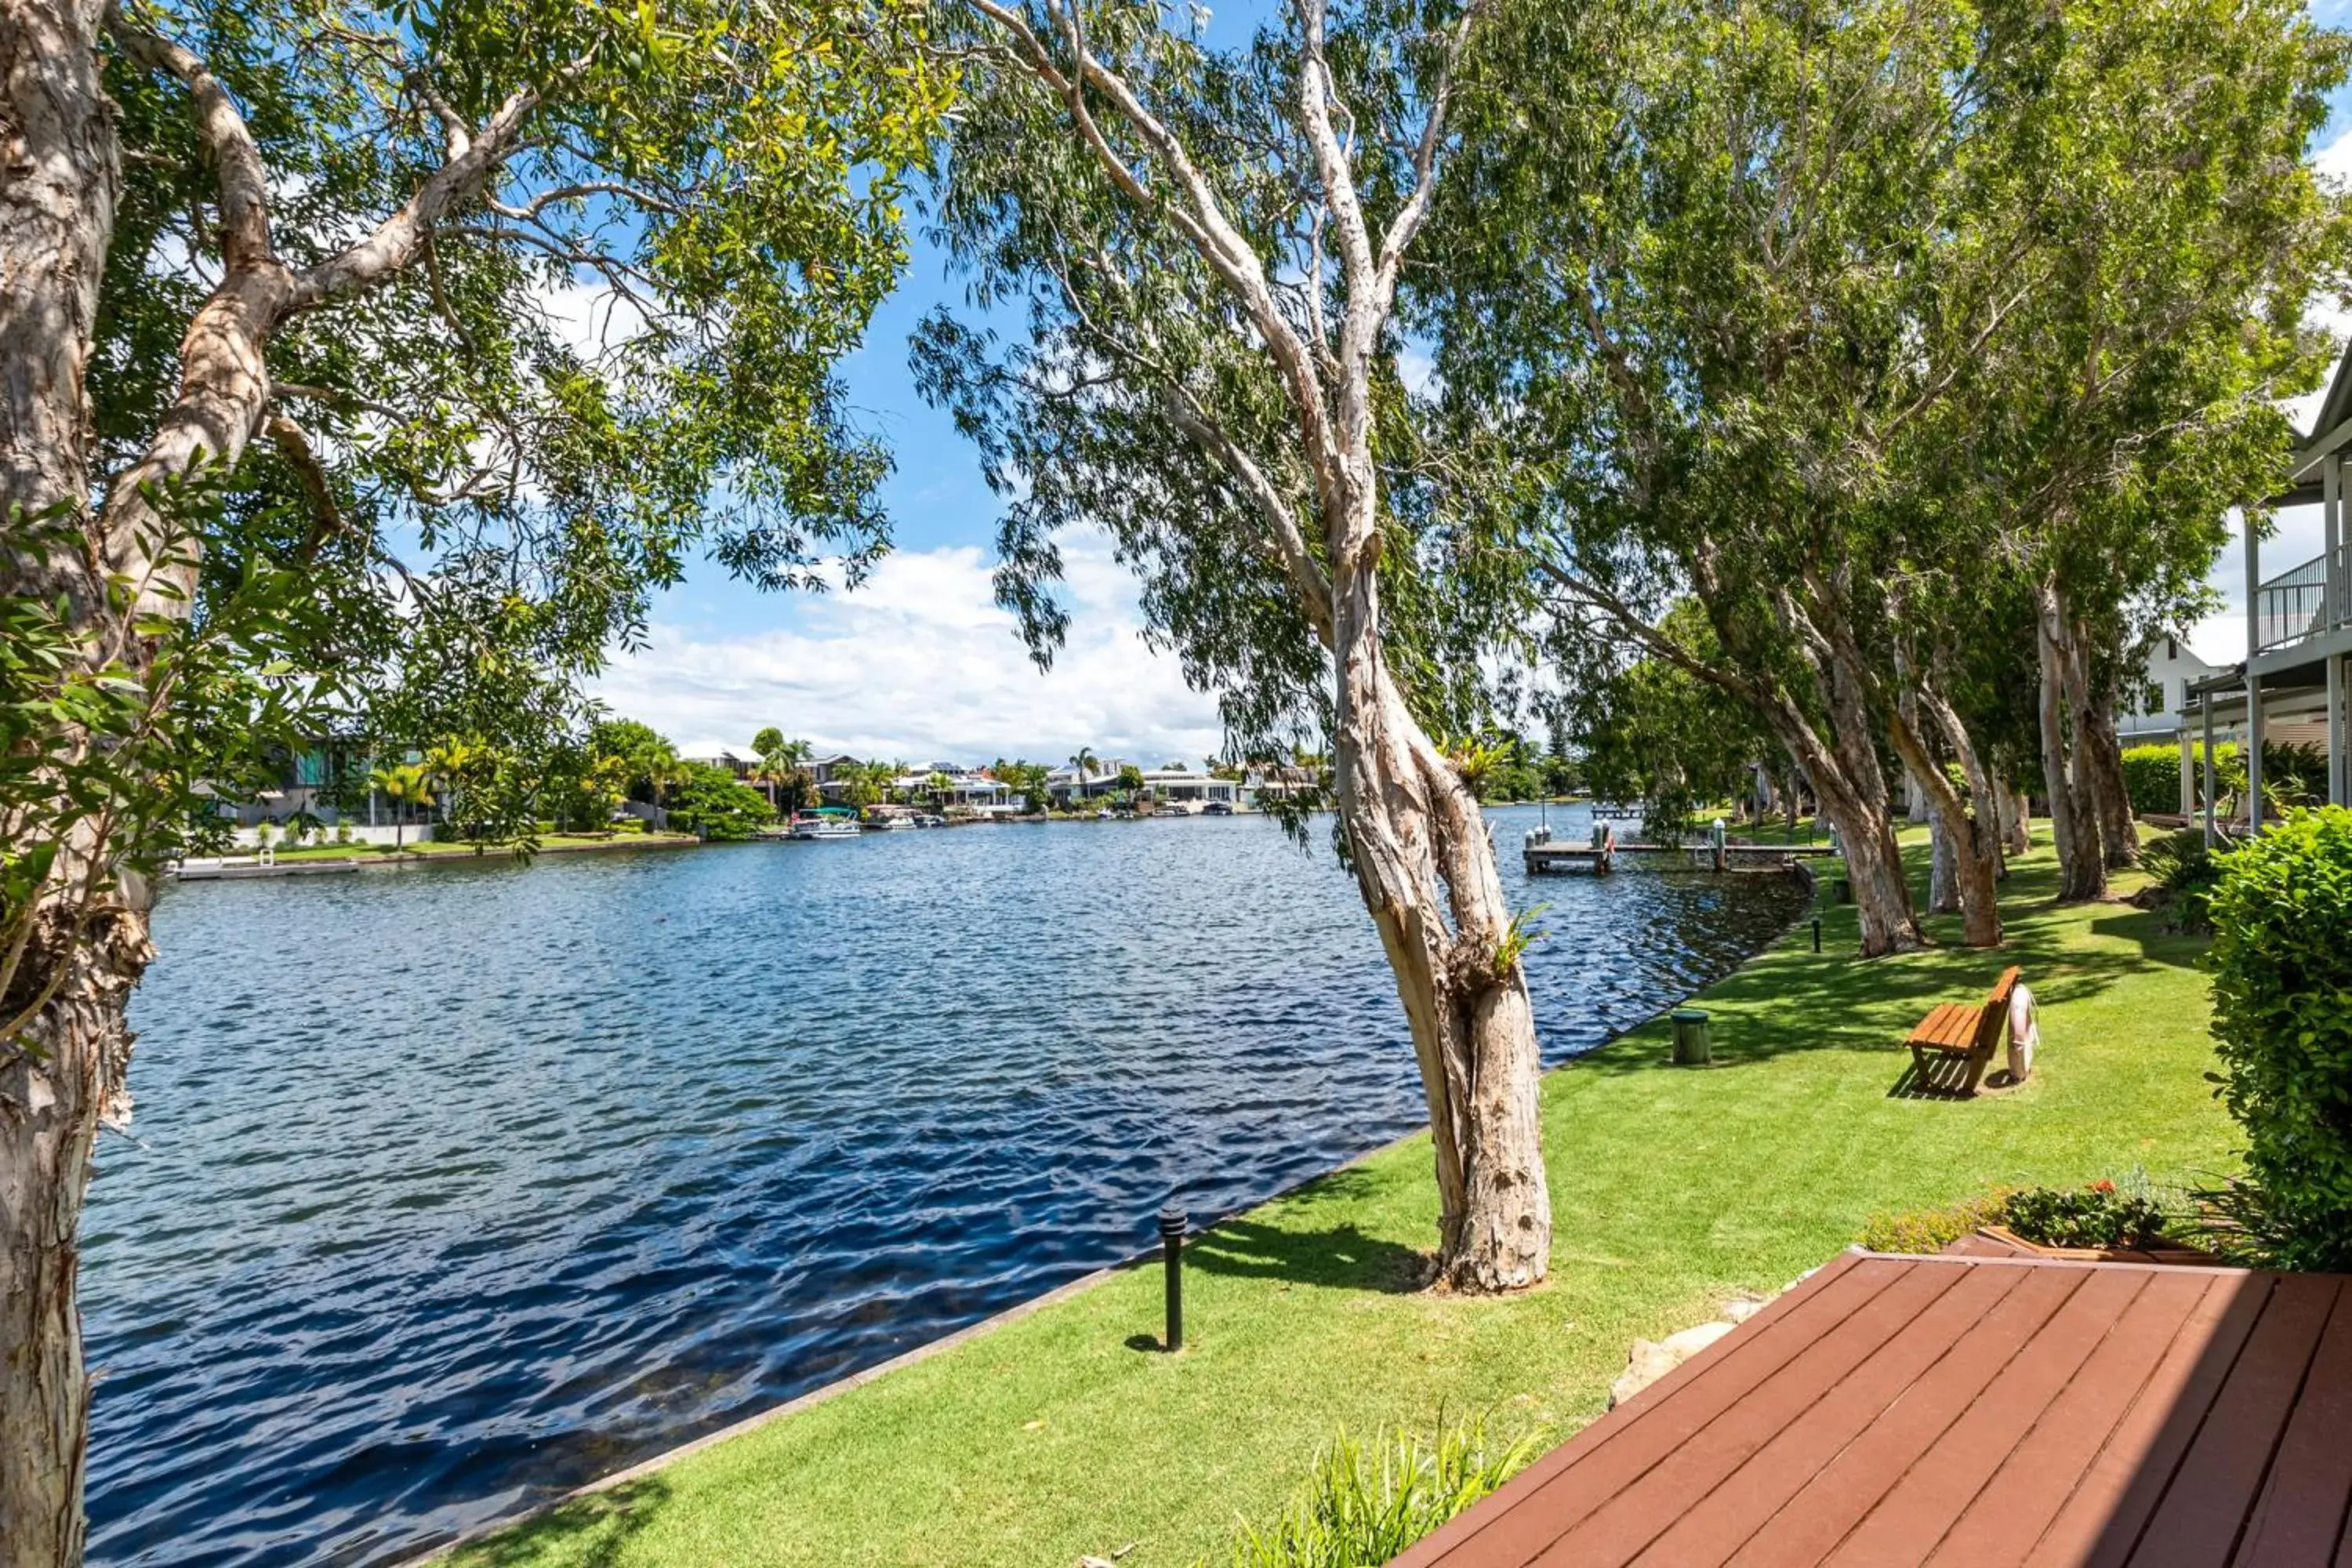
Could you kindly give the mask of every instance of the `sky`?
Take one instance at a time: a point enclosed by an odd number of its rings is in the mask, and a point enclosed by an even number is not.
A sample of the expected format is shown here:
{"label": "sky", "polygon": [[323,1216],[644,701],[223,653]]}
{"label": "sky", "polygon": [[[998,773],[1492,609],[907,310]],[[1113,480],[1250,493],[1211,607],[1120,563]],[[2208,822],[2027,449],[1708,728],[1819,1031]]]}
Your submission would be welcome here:
{"label": "sky", "polygon": [[[1214,699],[1188,689],[1172,654],[1149,646],[1133,582],[1101,539],[1065,540],[1070,637],[1048,673],[1037,670],[990,588],[999,500],[984,486],[975,452],[916,392],[908,363],[908,334],[936,304],[964,308],[964,288],[939,250],[917,236],[908,273],[840,372],[860,422],[891,444],[897,468],[883,489],[898,546],[859,590],[814,595],[762,594],[707,561],[655,602],[644,649],[617,657],[592,689],[615,713],[649,722],[691,756],[747,752],[752,733],[772,723],[819,750],[915,762],[984,763],[1000,756],[1058,763],[1081,748],[1148,764],[1203,758],[1220,748]],[[2243,658],[2242,544],[2232,538],[2213,575],[2226,607],[2192,634],[2191,647],[2217,665]],[[2319,553],[2318,510],[2284,511],[2263,551],[2265,577]],[[2352,91],[2340,95],[2314,161],[2339,179],[2352,179]],[[1236,42],[1265,1],[1219,6],[1207,22],[1212,43]],[[2352,26],[2352,0],[2313,0],[2313,16],[2329,26]]]}

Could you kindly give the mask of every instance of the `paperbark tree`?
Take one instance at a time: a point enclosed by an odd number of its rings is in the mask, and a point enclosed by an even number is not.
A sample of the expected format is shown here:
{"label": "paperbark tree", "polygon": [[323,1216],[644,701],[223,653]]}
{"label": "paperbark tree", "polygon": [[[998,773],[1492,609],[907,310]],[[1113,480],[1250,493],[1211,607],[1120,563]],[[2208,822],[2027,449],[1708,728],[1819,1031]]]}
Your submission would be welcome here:
{"label": "paperbark tree", "polygon": [[2277,402],[2315,383],[2333,350],[2305,312],[2311,300],[2344,289],[2345,205],[2316,184],[2305,156],[2345,71],[2347,42],[2283,0],[2244,6],[2210,0],[2075,0],[2061,7],[1996,6],[2005,73],[2032,96],[2007,159],[1986,167],[1987,200],[2026,201],[2063,188],[2034,251],[2047,281],[2021,304],[2011,330],[1986,346],[1937,419],[1931,436],[1952,482],[1943,506],[1961,559],[2000,563],[2005,593],[2031,593],[2043,781],[2067,899],[2103,897],[2107,869],[2133,863],[2138,852],[2113,715],[2130,652],[2149,633],[2184,629],[2212,606],[2205,581],[2238,508],[2262,527],[2264,499],[2280,489],[2290,435]]}
{"label": "paperbark tree", "polygon": [[1518,6],[1466,106],[1478,119],[1442,216],[1441,372],[1454,409],[1538,467],[1525,520],[1570,639],[1632,639],[1666,658],[1685,658],[1655,627],[1666,604],[1687,594],[1704,606],[1722,657],[1686,667],[1747,703],[1803,771],[1844,850],[1866,955],[1902,951],[1923,941],[1893,833],[1889,581],[1902,557],[1885,497],[1907,432],[1951,388],[1960,364],[2000,329],[2021,286],[2012,264],[2031,240],[2028,214],[1969,212],[1966,173],[2000,117],[1979,112],[1969,19],[1957,5],[1872,5],[1816,16],[1810,9],[1636,0],[1606,7]]}
{"label": "paperbark tree", "polygon": [[[1908,758],[1921,726],[1904,718],[1888,585],[1925,573],[1963,605],[2047,579],[2067,602],[2052,647],[2050,742],[2069,785],[2060,841],[2074,891],[2133,852],[2127,809],[2108,755],[2117,628],[2137,612],[2168,624],[2189,612],[2227,510],[2275,488],[2284,435],[2270,402],[2313,374],[2303,304],[2332,274],[2341,216],[2301,160],[2344,49],[2290,5],[2189,0],[1777,6],[1629,0],[1619,5],[1512,7],[1464,105],[1469,136],[1432,237],[1451,304],[1435,315],[1443,383],[1463,416],[1547,464],[1526,508],[1577,633],[1658,644],[1654,622],[1675,597],[1695,595],[1715,623],[1726,689],[1743,692],[1805,768],[1848,849],[1866,952],[1918,941],[1888,828],[1884,746]],[[2178,90],[2183,59],[2228,62]],[[1955,849],[1971,841],[1948,803],[1940,817]]]}
{"label": "paperbark tree", "polygon": [[[742,572],[788,584],[823,541],[865,559],[884,543],[870,498],[880,458],[839,420],[827,374],[899,265],[897,172],[921,155],[939,109],[936,74],[908,51],[921,16],[909,3],[778,8],[680,1],[624,13],[559,5],[357,7],[5,0],[0,26],[0,515],[5,515],[6,757],[0,798],[0,1564],[56,1568],[79,1561],[88,1398],[75,1297],[76,1233],[100,1127],[128,1118],[126,1002],[149,962],[148,879],[184,830],[196,784],[270,740],[296,737],[398,662],[402,628],[478,613],[468,658],[578,671],[641,624],[646,594],[705,539]],[[593,290],[633,319],[620,343],[572,345],[550,324],[554,295]],[[714,527],[703,513],[722,480],[738,508]],[[423,542],[414,570],[392,555],[393,538]]]}
{"label": "paperbark tree", "polygon": [[948,163],[941,224],[989,302],[1026,307],[1029,340],[1001,357],[971,329],[937,318],[918,352],[925,384],[980,443],[992,482],[1016,494],[1003,523],[999,593],[1047,658],[1066,623],[1053,593],[1061,530],[1101,526],[1145,577],[1145,609],[1198,685],[1217,689],[1235,754],[1276,754],[1329,734],[1340,847],[1381,938],[1411,1031],[1431,1120],[1440,1199],[1439,1279],[1463,1291],[1515,1289],[1546,1276],[1552,1224],[1538,1123],[1538,1046],[1518,956],[1528,935],[1506,900],[1476,798],[1436,736],[1476,733],[1477,652],[1516,603],[1508,564],[1490,569],[1504,595],[1482,600],[1447,553],[1445,474],[1439,455],[1416,450],[1394,320],[1398,290],[1448,153],[1454,81],[1484,21],[1484,5],[1328,13],[1321,0],[1297,0],[1245,50],[1222,54],[1165,26],[1159,5],[1134,3],[1029,5],[969,0],[964,111]]}

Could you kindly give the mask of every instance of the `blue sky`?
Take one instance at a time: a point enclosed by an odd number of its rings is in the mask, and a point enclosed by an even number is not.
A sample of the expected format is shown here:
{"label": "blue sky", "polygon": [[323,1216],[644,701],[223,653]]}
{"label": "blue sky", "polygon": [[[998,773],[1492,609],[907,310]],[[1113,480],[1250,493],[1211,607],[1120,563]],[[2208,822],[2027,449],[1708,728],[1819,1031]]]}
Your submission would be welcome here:
{"label": "blue sky", "polygon": [[[915,393],[908,365],[908,333],[936,303],[963,308],[963,289],[939,251],[919,237],[905,281],[877,314],[864,348],[843,363],[842,374],[861,422],[892,444],[898,466],[885,490],[898,547],[861,591],[816,596],[761,594],[708,563],[656,604],[647,649],[616,662],[596,689],[615,711],[653,723],[693,755],[745,749],[753,731],[771,722],[829,749],[914,761],[982,762],[1001,755],[1059,762],[1081,747],[1147,763],[1202,758],[1219,744],[1213,701],[1186,689],[1173,659],[1147,647],[1131,582],[1100,542],[1073,542],[1068,552],[1071,640],[1049,676],[1037,673],[990,594],[989,573],[998,509],[967,443]],[[2317,553],[2318,522],[2315,510],[2281,517],[2279,536],[2265,545],[2266,572]],[[2340,177],[2352,177],[2352,92],[2339,96],[2318,162]],[[2242,610],[2224,610],[2191,640],[2207,658],[2224,663],[2242,655]],[[1217,7],[1208,24],[1212,41],[1234,41],[1266,6],[1255,0]],[[2216,584],[2242,606],[2242,552],[2232,545],[2217,569]],[[2312,15],[2328,26],[2352,26],[2352,0],[2314,0]]]}

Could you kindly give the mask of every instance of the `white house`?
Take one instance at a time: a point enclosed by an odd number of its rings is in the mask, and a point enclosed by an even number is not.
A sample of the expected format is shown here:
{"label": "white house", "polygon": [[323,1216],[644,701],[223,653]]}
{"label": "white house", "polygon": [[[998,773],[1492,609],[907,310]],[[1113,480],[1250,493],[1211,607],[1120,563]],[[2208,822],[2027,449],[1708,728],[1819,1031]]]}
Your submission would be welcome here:
{"label": "white house", "polygon": [[2181,735],[2193,689],[2220,673],[2219,668],[2204,660],[2175,636],[2153,637],[2137,675],[2124,684],[2116,723],[2124,745],[2158,743],[2173,741]]}

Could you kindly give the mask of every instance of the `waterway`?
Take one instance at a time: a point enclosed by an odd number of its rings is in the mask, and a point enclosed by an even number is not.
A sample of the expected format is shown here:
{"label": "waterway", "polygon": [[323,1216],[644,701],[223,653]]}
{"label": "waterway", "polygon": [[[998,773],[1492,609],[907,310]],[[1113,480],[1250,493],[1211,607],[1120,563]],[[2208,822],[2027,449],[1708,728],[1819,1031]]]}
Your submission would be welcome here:
{"label": "waterway", "polygon": [[[1303,853],[1265,819],[1244,817],[900,832],[848,841],[574,856],[167,889],[154,921],[162,954],[134,1004],[136,1124],[103,1142],[85,1226],[84,1306],[96,1393],[88,1489],[97,1564],[252,1567],[384,1563],[937,1337],[1145,1247],[1155,1209],[1172,1194],[1200,1215],[1226,1213],[1405,1133],[1423,1119],[1404,1022],[1352,880],[1321,843]],[[1515,905],[1549,902],[1528,963],[1547,1061],[1592,1047],[1726,971],[1800,913],[1803,894],[1780,879],[1646,875],[1522,879],[1515,851],[1533,807],[1492,814]]]}

